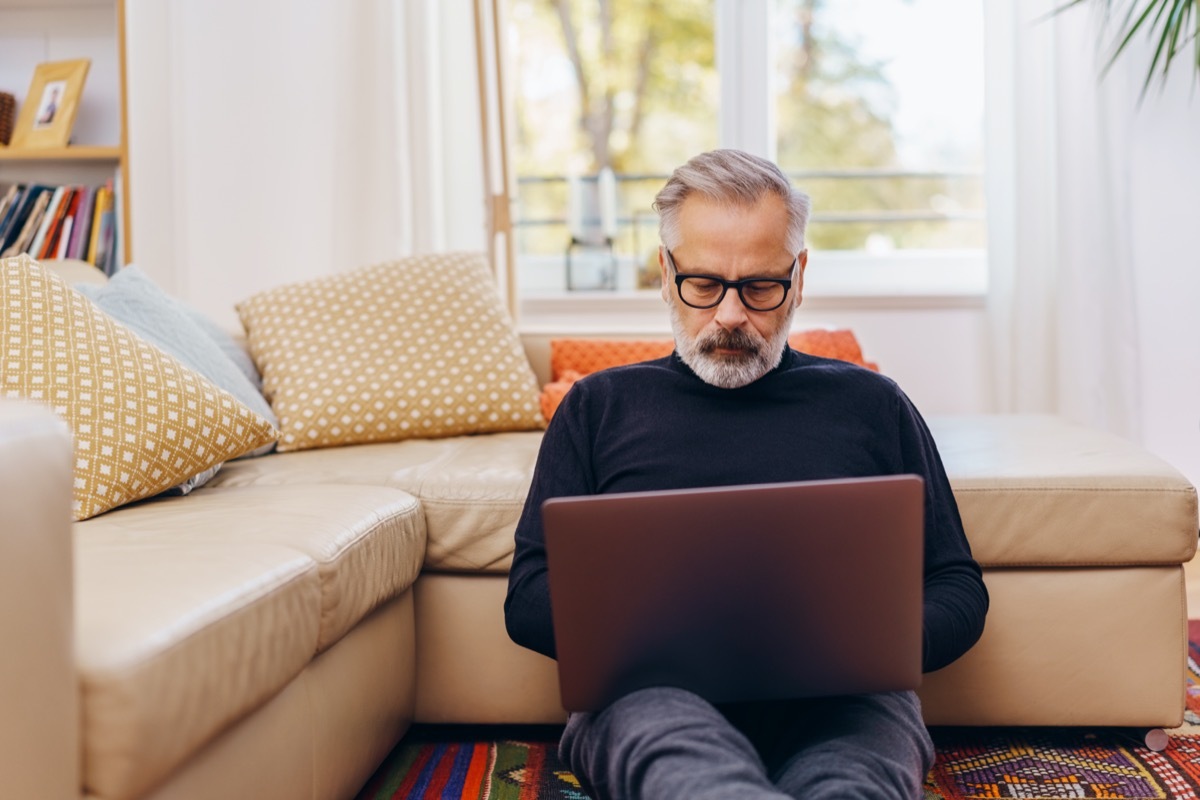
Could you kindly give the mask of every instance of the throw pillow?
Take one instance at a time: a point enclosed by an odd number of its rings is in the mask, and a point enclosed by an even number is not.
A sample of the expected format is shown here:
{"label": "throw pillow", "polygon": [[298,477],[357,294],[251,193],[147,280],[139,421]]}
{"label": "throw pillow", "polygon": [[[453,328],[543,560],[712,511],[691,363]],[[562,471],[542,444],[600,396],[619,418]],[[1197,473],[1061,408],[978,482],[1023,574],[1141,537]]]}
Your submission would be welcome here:
{"label": "throw pillow", "polygon": [[[562,399],[575,381],[587,374],[612,367],[665,357],[674,351],[674,340],[668,339],[632,340],[614,339],[563,338],[551,340],[551,382],[543,387],[540,396],[540,404],[545,420],[550,420]],[[857,339],[852,330],[831,328],[815,328],[791,333],[788,339],[789,347],[813,355],[844,360],[878,372],[878,366],[873,362],[865,361]]]}
{"label": "throw pillow", "polygon": [[[212,335],[195,322],[196,312],[163,291],[138,266],[130,265],[120,270],[104,285],[79,285],[75,288],[89,298],[107,314],[231,394],[274,426],[279,424],[267,401],[238,365],[233,362]],[[273,442],[247,455],[262,455],[274,448]]]}
{"label": "throw pillow", "polygon": [[97,309],[88,299],[26,255],[0,260],[0,390],[3,394],[48,403],[68,423],[74,437],[74,519],[81,520],[126,503],[157,494],[228,459],[270,442],[276,435],[270,424],[233,396]]}
{"label": "throw pillow", "polygon": [[237,305],[254,361],[262,371],[264,392],[280,420],[279,451],[512,430],[540,429],[544,424],[539,405],[537,381],[500,299],[484,259],[475,253],[450,253],[416,256],[327,277],[284,286],[256,295]]}
{"label": "throw pillow", "polygon": [[221,350],[238,368],[252,385],[255,392],[261,396],[262,386],[261,375],[246,349],[228,332],[202,313],[189,307],[185,307],[192,321],[198,326],[219,346]]}

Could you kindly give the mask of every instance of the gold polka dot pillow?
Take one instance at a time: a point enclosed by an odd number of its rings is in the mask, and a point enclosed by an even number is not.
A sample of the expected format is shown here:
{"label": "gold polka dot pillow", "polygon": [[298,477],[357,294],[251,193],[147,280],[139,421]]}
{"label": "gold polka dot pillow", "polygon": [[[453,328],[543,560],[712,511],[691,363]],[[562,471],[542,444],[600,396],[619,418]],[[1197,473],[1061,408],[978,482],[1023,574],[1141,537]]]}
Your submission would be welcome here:
{"label": "gold polka dot pillow", "polygon": [[74,440],[73,513],[77,521],[129,502],[152,496],[214,466],[272,441],[277,435],[271,425],[232,396],[100,311],[92,302],[26,255],[0,260],[0,394],[40,401],[52,406],[71,428]]}
{"label": "gold polka dot pillow", "polygon": [[512,430],[540,429],[544,424],[539,405],[539,387],[482,256],[469,253],[446,253],[410,257],[337,275],[284,286],[254,296],[238,305],[251,354],[263,375],[263,391],[280,421],[279,452],[330,446]]}

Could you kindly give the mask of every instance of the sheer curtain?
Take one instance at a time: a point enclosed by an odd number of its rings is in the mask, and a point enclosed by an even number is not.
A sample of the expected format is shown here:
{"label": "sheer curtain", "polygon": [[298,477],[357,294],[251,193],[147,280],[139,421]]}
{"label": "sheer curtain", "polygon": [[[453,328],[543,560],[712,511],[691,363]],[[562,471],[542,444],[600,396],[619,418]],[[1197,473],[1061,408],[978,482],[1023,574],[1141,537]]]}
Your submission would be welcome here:
{"label": "sheer curtain", "polygon": [[400,220],[403,245],[413,253],[449,249],[486,250],[485,198],[474,11],[472,0],[390,0],[395,19],[392,40],[396,81],[394,109],[399,157]]}
{"label": "sheer curtain", "polygon": [[1130,197],[1130,141],[1138,87],[1129,77],[1128,67],[1119,62],[1102,82],[1099,78],[1111,34],[1102,34],[1102,21],[1087,4],[1055,15],[1056,0],[988,0],[988,103],[989,309],[993,349],[995,410],[1053,413],[1135,439],[1139,435],[1138,332],[1128,217]]}
{"label": "sheer curtain", "polygon": [[496,48],[503,45],[501,4],[492,0],[391,0],[394,10],[395,114],[399,155],[397,183],[400,190],[398,214],[402,245],[411,252],[463,249],[488,252],[496,277],[498,290],[515,316],[509,200],[506,143],[505,101]]}

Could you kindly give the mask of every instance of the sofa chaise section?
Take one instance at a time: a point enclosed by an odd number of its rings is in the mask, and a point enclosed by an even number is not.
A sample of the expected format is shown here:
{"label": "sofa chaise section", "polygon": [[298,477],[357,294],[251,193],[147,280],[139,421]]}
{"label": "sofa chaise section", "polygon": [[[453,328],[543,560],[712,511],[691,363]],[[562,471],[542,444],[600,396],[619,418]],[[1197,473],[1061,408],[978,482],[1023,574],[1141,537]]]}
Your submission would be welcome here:
{"label": "sofa chaise section", "polygon": [[[951,667],[926,676],[921,693],[928,723],[946,725],[1070,725],[1168,727],[1181,722],[1187,646],[1183,564],[1194,555],[1197,535],[1196,491],[1178,472],[1164,462],[1123,439],[1048,416],[970,415],[929,420],[962,511],[965,528],[993,599],[983,638],[969,654]],[[428,562],[415,587],[418,672],[416,721],[433,723],[561,722],[553,661],[513,646],[504,630],[502,608],[507,578],[493,567],[510,563],[512,531],[522,503],[513,501],[507,529],[494,542],[475,541],[472,547],[489,555],[487,569],[444,568]],[[424,465],[426,485],[453,486],[463,505],[470,504],[473,469],[460,471],[454,459]],[[522,498],[529,475],[509,461],[510,497]],[[494,498],[503,473],[497,468],[488,474],[489,496]]]}
{"label": "sofa chaise section", "polygon": [[1043,415],[966,415],[931,418],[930,426],[945,463],[975,557],[982,566],[993,603],[981,641],[959,661],[927,677],[921,694],[927,722],[956,725],[1049,725],[1171,727],[1182,723],[1187,657],[1187,614],[1183,565],[1194,556],[1197,542],[1197,497],[1195,488],[1169,464],[1119,437]]}

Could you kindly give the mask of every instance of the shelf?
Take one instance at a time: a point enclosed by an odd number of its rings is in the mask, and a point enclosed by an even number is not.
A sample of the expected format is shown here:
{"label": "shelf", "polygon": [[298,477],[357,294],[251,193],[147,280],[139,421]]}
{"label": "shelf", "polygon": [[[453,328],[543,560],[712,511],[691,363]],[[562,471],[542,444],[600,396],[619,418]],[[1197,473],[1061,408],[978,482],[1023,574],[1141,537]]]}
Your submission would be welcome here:
{"label": "shelf", "polygon": [[111,6],[112,0],[0,0],[0,8],[7,9],[38,9],[50,7],[56,8],[71,7],[106,6]]}
{"label": "shelf", "polygon": [[0,147],[0,161],[107,161],[118,162],[121,157],[121,149],[116,146],[70,146],[58,148],[26,148],[16,149]]}

